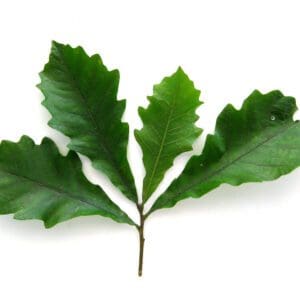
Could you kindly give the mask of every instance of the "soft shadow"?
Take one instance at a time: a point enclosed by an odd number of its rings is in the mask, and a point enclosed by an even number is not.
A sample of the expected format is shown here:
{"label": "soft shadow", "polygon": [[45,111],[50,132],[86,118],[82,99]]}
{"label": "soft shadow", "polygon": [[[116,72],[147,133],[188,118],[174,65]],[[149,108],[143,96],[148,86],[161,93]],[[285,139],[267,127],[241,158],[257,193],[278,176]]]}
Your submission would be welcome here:
{"label": "soft shadow", "polygon": [[0,216],[0,224],[1,230],[6,232],[12,237],[19,237],[31,239],[56,240],[64,240],[68,238],[72,239],[76,237],[100,234],[120,234],[134,230],[134,227],[126,224],[119,224],[107,218],[95,216],[78,217],[58,224],[50,229],[46,229],[41,221],[37,220],[15,220],[12,215],[7,215],[5,216]]}
{"label": "soft shadow", "polygon": [[157,211],[150,216],[150,219],[154,219],[164,217],[172,217],[187,214],[194,215],[199,212],[207,212],[216,211],[225,213],[229,211],[238,211],[250,206],[259,208],[264,207],[280,206],[288,202],[287,196],[296,194],[298,188],[299,182],[300,168],[291,174],[280,178],[274,181],[259,183],[248,183],[236,187],[225,184],[207,194],[200,198],[189,198],[178,202],[176,206],[171,209],[164,209]]}

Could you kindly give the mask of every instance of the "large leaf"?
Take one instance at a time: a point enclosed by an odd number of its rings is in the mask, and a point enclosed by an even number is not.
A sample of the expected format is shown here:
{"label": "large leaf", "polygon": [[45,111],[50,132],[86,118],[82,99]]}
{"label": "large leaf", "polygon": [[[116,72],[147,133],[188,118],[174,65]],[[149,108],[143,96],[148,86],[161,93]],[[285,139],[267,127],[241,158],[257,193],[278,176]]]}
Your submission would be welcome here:
{"label": "large leaf", "polygon": [[86,179],[82,172],[82,165],[80,160],[76,153],[71,150],[67,156],[61,155],[55,145],[50,139],[46,138],[42,141],[41,145],[35,145],[33,141],[28,137],[24,136],[18,143],[3,141],[0,145],[0,214],[9,214],[14,213],[15,218],[23,220],[28,219],[39,219],[44,221],[46,227],[51,227],[58,223],[78,216],[95,215],[99,215],[110,218],[118,222],[134,225],[133,221],[116,205],[107,196],[99,187],[92,184]]}
{"label": "large leaf", "polygon": [[153,96],[147,97],[150,103],[147,109],[140,108],[139,113],[144,125],[142,129],[135,132],[135,136],[141,147],[143,152],[143,160],[146,172],[143,184],[143,201],[145,202],[149,198],[163,178],[164,174],[172,165],[175,158],[181,153],[191,150],[193,142],[201,134],[201,129],[197,128],[194,123],[198,118],[195,111],[200,104],[199,98],[200,92],[196,90],[193,83],[186,75],[180,67],[171,77],[167,77],[159,84],[154,86]]}
{"label": "large leaf", "polygon": [[236,110],[233,106],[229,105],[224,109],[218,118],[214,135],[208,135],[202,155],[192,157],[183,172],[159,198],[150,210],[153,211],[161,208],[172,207],[180,200],[190,197],[197,198],[224,183],[236,186],[248,182],[259,182],[273,180],[291,171],[300,165],[300,123],[293,120],[293,115],[296,110],[295,98],[283,96],[279,91],[274,91],[264,95],[255,90],[246,100],[240,110]]}
{"label": "large leaf", "polygon": [[97,54],[89,57],[81,47],[74,48],[53,42],[49,61],[45,66],[44,70],[40,73],[41,81],[40,88],[45,96],[44,105],[52,115],[49,125],[70,137],[71,141],[68,147],[90,158],[95,168],[102,170],[119,189],[130,199],[136,202],[137,198],[134,180],[127,159],[128,123],[122,123],[121,119],[125,108],[125,100],[117,101],[117,95],[119,80],[119,74],[118,70],[108,71]]}

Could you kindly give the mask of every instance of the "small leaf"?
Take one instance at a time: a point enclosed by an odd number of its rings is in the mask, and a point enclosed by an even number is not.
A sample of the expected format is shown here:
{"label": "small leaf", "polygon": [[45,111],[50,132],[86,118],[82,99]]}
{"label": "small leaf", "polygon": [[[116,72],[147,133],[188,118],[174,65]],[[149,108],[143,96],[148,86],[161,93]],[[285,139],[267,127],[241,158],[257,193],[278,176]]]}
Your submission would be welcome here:
{"label": "small leaf", "polygon": [[49,125],[71,138],[69,148],[90,158],[94,167],[104,172],[117,187],[131,200],[137,203],[137,197],[134,180],[127,160],[128,124],[120,122],[125,108],[125,100],[117,101],[117,95],[120,73],[116,70],[109,72],[98,55],[88,56],[81,47],[73,48],[69,46],[53,42],[49,61],[45,66],[44,70],[40,73],[41,81],[39,87],[45,96],[44,105],[52,115]]}
{"label": "small leaf", "polygon": [[110,218],[118,222],[134,225],[134,222],[115,204],[111,201],[101,188],[90,183],[83,174],[81,161],[75,152],[71,151],[65,157],[60,154],[56,146],[50,139],[46,138],[42,141],[41,145],[35,145],[33,141],[28,137],[24,136],[18,143],[3,141],[0,145],[0,214],[8,214],[15,213],[14,217],[21,220],[30,219],[39,219],[44,221],[46,227],[51,227],[58,223],[78,216],[99,215]]}
{"label": "small leaf", "polygon": [[162,180],[165,173],[172,165],[175,158],[181,153],[192,150],[192,145],[195,140],[200,134],[202,130],[198,128],[194,124],[198,118],[195,111],[200,104],[199,98],[200,92],[196,90],[193,83],[186,75],[180,67],[171,77],[167,77],[159,84],[154,86],[154,91],[153,96],[147,97],[150,103],[147,109],[140,108],[139,113],[144,125],[142,129],[135,131],[135,136],[143,151],[143,160],[146,172],[143,184],[143,201],[146,202]]}
{"label": "small leaf", "polygon": [[292,171],[300,165],[300,123],[293,120],[293,115],[296,110],[295,98],[286,97],[277,90],[264,95],[255,90],[246,100],[240,110],[236,110],[233,106],[229,105],[224,109],[218,118],[214,135],[208,135],[202,155],[192,157],[182,173],[160,197],[154,204],[150,211],[174,206],[179,201],[189,197],[198,198],[224,183],[236,186],[248,182],[260,182],[273,180]]}

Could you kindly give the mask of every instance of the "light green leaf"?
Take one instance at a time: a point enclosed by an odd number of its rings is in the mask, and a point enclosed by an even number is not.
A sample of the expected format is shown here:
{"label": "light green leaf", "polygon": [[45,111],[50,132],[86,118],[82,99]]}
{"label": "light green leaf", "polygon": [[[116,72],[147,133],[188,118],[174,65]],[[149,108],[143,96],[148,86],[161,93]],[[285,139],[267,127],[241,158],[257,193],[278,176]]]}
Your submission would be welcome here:
{"label": "light green leaf", "polygon": [[127,158],[128,130],[128,124],[120,122],[125,108],[125,100],[117,101],[117,95],[120,73],[116,70],[109,72],[98,55],[88,56],[81,47],[73,48],[69,46],[53,42],[49,61],[45,66],[44,70],[40,73],[41,81],[40,88],[45,96],[44,105],[52,115],[49,125],[71,138],[69,148],[90,158],[94,167],[104,172],[117,187],[132,201],[137,202],[137,196],[134,181]]}
{"label": "light green leaf", "polygon": [[264,95],[255,90],[245,101],[241,109],[237,110],[229,104],[222,112],[218,118],[214,135],[208,135],[202,155],[192,157],[183,172],[159,198],[151,208],[151,212],[161,208],[172,207],[179,201],[189,197],[198,198],[224,183],[236,186],[248,182],[260,182],[273,180],[292,171],[300,165],[300,123],[293,120],[293,115],[296,110],[295,98],[285,97],[280,91],[274,91]]}
{"label": "light green leaf", "polygon": [[196,109],[201,103],[199,100],[200,91],[196,90],[193,83],[186,75],[180,67],[172,76],[166,78],[159,84],[154,86],[154,91],[153,96],[147,97],[150,103],[147,109],[140,108],[139,113],[144,125],[142,129],[135,131],[135,136],[143,151],[143,160],[146,172],[143,184],[143,201],[146,202],[162,180],[165,173],[172,165],[175,158],[180,154],[187,151],[192,150],[192,145],[195,140],[200,134],[202,130],[198,128],[194,124],[198,118],[196,114]]}
{"label": "light green leaf", "polygon": [[133,221],[115,204],[111,201],[101,188],[90,183],[83,174],[81,161],[75,152],[70,151],[67,156],[62,156],[55,145],[50,139],[46,138],[42,141],[41,145],[36,145],[29,137],[23,136],[21,140],[17,143],[6,141],[2,141],[0,145],[0,214],[9,214],[14,213],[14,217],[21,220],[30,219],[39,219],[44,221],[46,227],[51,227],[60,222],[62,222],[78,216],[99,215],[113,219],[117,222],[135,225]]}

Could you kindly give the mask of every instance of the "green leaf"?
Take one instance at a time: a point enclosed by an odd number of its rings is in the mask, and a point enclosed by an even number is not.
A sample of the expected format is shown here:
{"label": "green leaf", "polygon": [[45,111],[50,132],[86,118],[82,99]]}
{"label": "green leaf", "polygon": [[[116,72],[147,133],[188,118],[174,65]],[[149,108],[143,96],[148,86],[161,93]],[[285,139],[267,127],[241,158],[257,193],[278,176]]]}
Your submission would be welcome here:
{"label": "green leaf", "polygon": [[69,46],[53,42],[49,61],[45,66],[44,70],[40,73],[41,82],[39,86],[45,97],[43,104],[52,115],[49,125],[71,138],[69,148],[90,158],[94,167],[104,172],[117,187],[132,201],[137,202],[137,197],[134,180],[127,160],[128,124],[120,122],[125,108],[125,100],[117,101],[117,95],[119,80],[119,74],[118,70],[108,71],[98,55],[88,56],[81,47],[73,48]]}
{"label": "green leaf", "polygon": [[134,222],[115,204],[111,201],[101,188],[90,183],[83,174],[81,161],[75,152],[70,151],[67,156],[62,156],[55,145],[50,139],[46,138],[42,141],[41,145],[36,145],[29,137],[23,136],[21,140],[17,143],[6,141],[2,141],[0,145],[0,214],[9,214],[14,213],[14,217],[21,220],[30,219],[38,219],[43,220],[47,228],[54,226],[56,224],[78,216],[99,215],[110,218],[118,222],[134,225]]}
{"label": "green leaf", "polygon": [[135,131],[135,136],[143,151],[143,160],[146,172],[143,184],[143,201],[146,202],[162,180],[165,173],[172,165],[175,158],[181,153],[192,150],[192,144],[202,131],[193,124],[199,119],[195,111],[201,103],[199,100],[200,91],[196,90],[193,83],[186,75],[181,68],[179,68],[172,76],[164,78],[160,84],[154,86],[153,96],[147,97],[150,103],[147,109],[139,108],[139,113],[144,125],[142,129]]}
{"label": "green leaf", "polygon": [[274,91],[264,95],[255,90],[245,101],[241,109],[237,110],[231,105],[227,106],[218,117],[214,135],[208,135],[202,155],[192,157],[183,172],[159,198],[153,206],[150,211],[174,206],[179,201],[189,197],[198,198],[224,183],[236,186],[248,182],[260,182],[273,180],[292,171],[300,165],[300,123],[293,120],[293,115],[296,110],[295,98],[285,97],[280,91]]}

